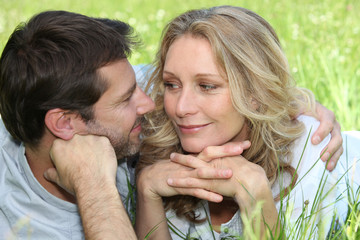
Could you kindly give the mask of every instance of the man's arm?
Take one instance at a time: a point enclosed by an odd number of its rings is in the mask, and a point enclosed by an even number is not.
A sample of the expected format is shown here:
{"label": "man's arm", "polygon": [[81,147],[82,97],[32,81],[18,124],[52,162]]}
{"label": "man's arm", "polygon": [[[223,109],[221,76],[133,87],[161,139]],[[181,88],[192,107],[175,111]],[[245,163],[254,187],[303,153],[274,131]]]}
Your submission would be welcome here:
{"label": "man's arm", "polygon": [[126,211],[123,205],[116,187],[115,184],[107,184],[103,182],[94,183],[88,182],[83,184],[84,188],[78,187],[76,191],[75,191],[83,226],[86,239],[136,239],[134,231]]}
{"label": "man's arm", "polygon": [[136,239],[136,236],[128,216],[122,202],[115,183],[116,179],[117,160],[113,149],[108,139],[104,137],[94,136],[82,136],[76,135],[69,141],[58,140],[54,141],[50,154],[54,163],[56,168],[49,169],[43,174],[48,180],[54,182],[76,196],[86,239]]}

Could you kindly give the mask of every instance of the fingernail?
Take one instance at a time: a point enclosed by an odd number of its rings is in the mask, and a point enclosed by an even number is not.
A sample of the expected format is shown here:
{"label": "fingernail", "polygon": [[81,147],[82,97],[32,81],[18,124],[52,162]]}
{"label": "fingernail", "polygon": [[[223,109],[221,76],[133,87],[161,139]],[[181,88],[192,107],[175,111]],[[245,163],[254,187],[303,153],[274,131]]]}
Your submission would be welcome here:
{"label": "fingernail", "polygon": [[233,150],[235,151],[233,152],[238,152],[242,151],[243,148],[241,147],[243,146],[237,145],[235,146],[234,146]]}
{"label": "fingernail", "polygon": [[322,159],[324,159],[326,161],[329,159],[330,155],[330,153],[326,152],[325,154],[324,152]]}
{"label": "fingernail", "polygon": [[327,169],[328,168],[330,170],[332,170],[334,167],[334,163],[333,162],[329,162],[328,165]]}
{"label": "fingernail", "polygon": [[315,145],[319,144],[320,142],[320,137],[318,135],[314,137],[313,141]]}
{"label": "fingernail", "polygon": [[223,196],[217,195],[213,197],[213,201],[216,202],[221,202],[223,198],[221,197]]}
{"label": "fingernail", "polygon": [[176,153],[171,153],[170,155],[170,159],[173,159],[175,154]]}
{"label": "fingernail", "polygon": [[224,170],[223,172],[223,176],[226,177],[230,176],[231,172],[231,170]]}
{"label": "fingernail", "polygon": [[43,174],[44,178],[48,180],[48,176],[47,172],[44,172]]}
{"label": "fingernail", "polygon": [[173,179],[169,178],[167,181],[168,184],[171,185],[173,184]]}

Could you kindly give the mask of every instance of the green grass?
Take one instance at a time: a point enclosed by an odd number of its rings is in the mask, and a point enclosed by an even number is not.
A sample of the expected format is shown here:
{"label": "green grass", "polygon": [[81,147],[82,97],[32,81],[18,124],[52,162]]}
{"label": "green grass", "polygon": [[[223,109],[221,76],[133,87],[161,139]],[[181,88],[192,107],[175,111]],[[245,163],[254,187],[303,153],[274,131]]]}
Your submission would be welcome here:
{"label": "green grass", "polygon": [[299,85],[310,89],[315,93],[317,100],[330,109],[333,110],[342,126],[342,130],[360,130],[360,109],[358,105],[360,98],[360,71],[360,18],[358,13],[360,9],[360,1],[356,0],[262,0],[196,0],[154,0],[150,1],[140,0],[86,0],[0,0],[0,50],[2,50],[10,34],[18,23],[26,20],[38,11],[60,9],[82,13],[90,16],[116,18],[130,23],[139,32],[144,44],[131,58],[131,64],[150,63],[155,55],[163,26],[171,19],[186,10],[225,4],[241,6],[248,8],[258,13],[271,23],[279,35],[285,51],[288,57],[293,74]]}

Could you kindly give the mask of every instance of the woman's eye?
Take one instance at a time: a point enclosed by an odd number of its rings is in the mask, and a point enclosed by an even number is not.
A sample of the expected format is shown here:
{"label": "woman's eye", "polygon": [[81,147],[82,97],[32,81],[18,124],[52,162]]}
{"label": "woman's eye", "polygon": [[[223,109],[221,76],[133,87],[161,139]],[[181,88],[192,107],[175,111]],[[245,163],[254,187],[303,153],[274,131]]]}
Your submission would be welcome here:
{"label": "woman's eye", "polygon": [[216,86],[214,85],[200,84],[200,86],[203,90],[208,91],[216,89]]}
{"label": "woman's eye", "polygon": [[166,88],[173,89],[175,89],[179,88],[179,86],[173,83],[168,82],[164,82],[165,89]]}

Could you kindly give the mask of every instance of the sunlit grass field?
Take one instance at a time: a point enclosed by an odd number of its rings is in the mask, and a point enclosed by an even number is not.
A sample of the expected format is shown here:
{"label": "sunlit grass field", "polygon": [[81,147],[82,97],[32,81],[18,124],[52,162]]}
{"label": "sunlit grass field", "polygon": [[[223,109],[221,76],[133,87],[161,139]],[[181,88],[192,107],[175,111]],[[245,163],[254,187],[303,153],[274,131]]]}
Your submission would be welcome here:
{"label": "sunlit grass field", "polygon": [[142,47],[135,52],[131,58],[131,64],[150,63],[155,55],[163,26],[171,19],[186,10],[225,4],[241,6],[253,10],[270,22],[277,32],[289,60],[293,75],[299,85],[311,89],[315,94],[318,101],[335,112],[337,118],[342,126],[342,130],[360,130],[360,90],[360,1],[356,0],[267,0],[199,0],[195,1],[191,0],[101,0],[0,0],[0,50],[2,50],[9,36],[18,23],[26,20],[38,11],[59,9],[73,11],[92,16],[114,18],[129,22],[141,36],[143,43]]}

